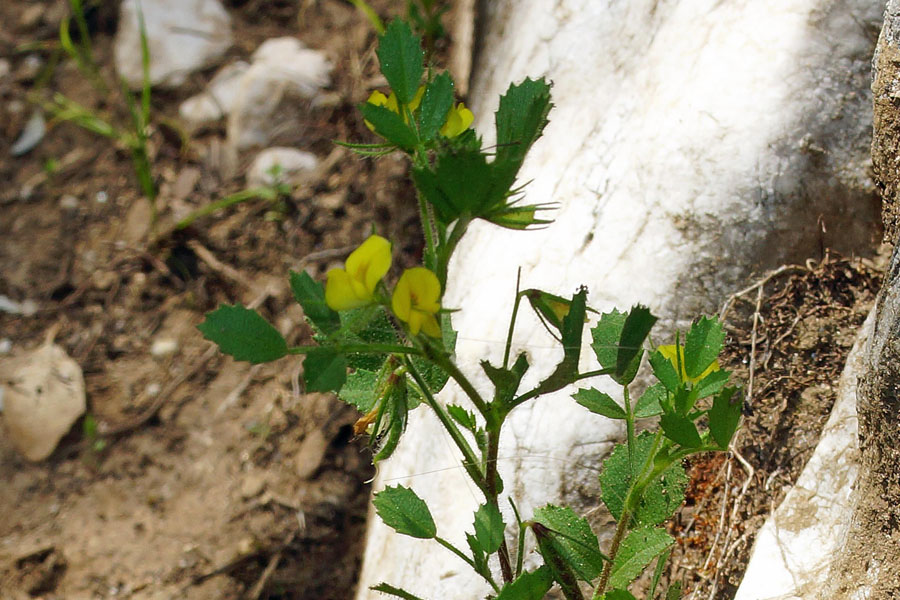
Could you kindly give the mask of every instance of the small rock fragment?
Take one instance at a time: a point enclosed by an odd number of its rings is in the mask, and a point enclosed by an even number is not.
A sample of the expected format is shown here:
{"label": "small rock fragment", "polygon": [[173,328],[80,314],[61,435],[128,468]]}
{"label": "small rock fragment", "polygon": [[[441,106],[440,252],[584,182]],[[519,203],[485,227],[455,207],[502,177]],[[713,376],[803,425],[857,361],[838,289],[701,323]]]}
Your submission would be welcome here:
{"label": "small rock fragment", "polygon": [[317,429],[308,434],[301,444],[300,448],[294,459],[295,467],[295,472],[300,479],[308,479],[318,470],[326,451],[328,443],[322,431]]}
{"label": "small rock fragment", "polygon": [[249,186],[269,186],[281,182],[293,185],[298,185],[310,176],[315,170],[319,163],[318,158],[312,153],[292,148],[282,147],[273,147],[262,151],[257,155],[248,171],[247,180]]}
{"label": "small rock fragment", "polygon": [[33,351],[0,361],[0,384],[4,389],[4,406],[2,422],[11,441],[18,451],[31,461],[40,461],[51,454],[60,440],[69,430],[74,422],[84,413],[86,404],[84,382],[81,367],[68,356],[62,348],[52,343],[48,343]]}
{"label": "small rock fragment", "polygon": [[241,497],[245,499],[250,499],[260,494],[266,486],[265,472],[250,472],[244,479],[241,485]]}
{"label": "small rock fragment", "polygon": [[250,67],[249,63],[241,60],[221,68],[209,83],[205,91],[186,100],[179,106],[179,115],[186,121],[189,126],[195,127],[219,120],[231,112],[241,85],[241,78]]}
{"label": "small rock fragment", "polygon": [[149,77],[151,85],[174,88],[184,82],[188,74],[213,63],[231,46],[232,40],[230,17],[218,0],[157,0],[141,3],[136,0],[123,0],[120,9],[119,27],[115,37],[114,55],[117,72],[132,89],[140,89],[143,84],[141,41],[138,17],[138,7],[142,11],[149,51],[151,59]]}
{"label": "small rock fragment", "polygon": [[154,341],[150,351],[152,356],[159,358],[174,354],[178,348],[178,344],[177,340],[168,338],[162,338]]}
{"label": "small rock fragment", "polygon": [[64,194],[59,200],[59,205],[61,209],[68,211],[73,211],[78,209],[79,203],[78,198],[70,194]]}
{"label": "small rock fragment", "polygon": [[10,153],[14,156],[20,156],[32,150],[43,138],[46,132],[46,123],[42,112],[39,108],[32,115],[25,125],[17,140],[10,148]]}

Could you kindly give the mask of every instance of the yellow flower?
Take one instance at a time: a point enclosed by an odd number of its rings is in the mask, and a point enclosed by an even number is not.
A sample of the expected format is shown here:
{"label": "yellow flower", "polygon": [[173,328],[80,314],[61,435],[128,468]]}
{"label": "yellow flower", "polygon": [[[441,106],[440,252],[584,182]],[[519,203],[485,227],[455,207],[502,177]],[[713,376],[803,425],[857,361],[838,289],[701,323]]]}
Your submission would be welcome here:
{"label": "yellow flower", "polygon": [[[369,96],[367,103],[377,106],[381,106],[403,117],[405,122],[407,122],[406,115],[401,113],[399,107],[398,100],[394,92],[391,92],[389,96],[385,96],[382,92],[375,90]],[[410,112],[415,111],[419,106],[425,91],[425,87],[420,85],[414,97],[408,105]],[[366,119],[365,124],[370,130],[374,131],[374,126]]]}
{"label": "yellow flower", "polygon": [[372,235],[347,257],[344,269],[333,269],[328,272],[325,295],[327,305],[334,310],[339,311],[361,307],[373,301],[375,288],[390,268],[391,262],[391,245],[389,241],[377,235]]}
{"label": "yellow flower", "polygon": [[411,334],[417,336],[420,330],[432,337],[441,337],[441,331],[435,315],[440,309],[440,302],[441,288],[437,276],[431,271],[423,267],[415,267],[404,271],[397,283],[392,296],[392,308],[395,315],[401,320],[408,323]]}
{"label": "yellow flower", "polygon": [[440,130],[440,134],[448,138],[452,138],[458,136],[468,129],[474,120],[474,114],[461,102],[455,107],[451,107],[446,120]]}
{"label": "yellow flower", "polygon": [[692,383],[696,383],[704,378],[713,371],[718,371],[720,367],[717,360],[713,361],[705,371],[696,377],[688,377],[685,370],[684,363],[684,346],[679,346],[676,354],[676,347],[673,343],[672,345],[665,345],[657,347],[657,349],[663,357],[670,361],[677,372],[679,359],[676,355],[680,353],[681,370],[680,377],[682,381],[687,381]]}

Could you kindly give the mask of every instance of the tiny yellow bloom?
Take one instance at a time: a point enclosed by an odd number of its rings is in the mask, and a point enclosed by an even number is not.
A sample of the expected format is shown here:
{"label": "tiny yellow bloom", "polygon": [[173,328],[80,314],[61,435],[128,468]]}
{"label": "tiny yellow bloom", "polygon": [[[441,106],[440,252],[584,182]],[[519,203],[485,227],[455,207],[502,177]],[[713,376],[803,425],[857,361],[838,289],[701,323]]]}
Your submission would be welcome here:
{"label": "tiny yellow bloom", "polygon": [[417,336],[420,330],[428,335],[436,338],[441,336],[440,326],[437,321],[436,315],[440,309],[441,288],[437,276],[427,268],[421,267],[415,267],[404,271],[397,283],[392,296],[392,308],[395,315],[401,320],[407,323],[412,334]]}
{"label": "tiny yellow bloom", "polygon": [[328,272],[325,293],[327,305],[334,310],[339,311],[361,307],[373,301],[375,288],[390,268],[391,262],[391,243],[379,235],[372,235],[347,257],[344,269],[333,269]]}
{"label": "tiny yellow bloom", "polygon": [[681,366],[681,371],[680,376],[683,381],[687,381],[692,383],[696,383],[704,378],[713,371],[718,371],[720,367],[717,360],[713,361],[705,371],[696,377],[688,377],[685,370],[684,363],[684,346],[679,346],[680,351],[676,352],[676,347],[673,343],[672,345],[666,345],[658,346],[657,349],[666,359],[670,361],[677,372],[679,359],[676,353],[680,354]]}
{"label": "tiny yellow bloom", "polygon": [[474,120],[474,114],[466,107],[464,103],[460,102],[456,107],[451,107],[446,120],[440,130],[440,134],[448,138],[452,138],[461,134],[469,128]]}
{"label": "tiny yellow bloom", "polygon": [[[397,97],[395,93],[391,92],[389,96],[385,96],[382,92],[375,90],[369,96],[367,103],[377,106],[381,106],[399,115],[403,116],[405,122],[407,120],[405,114],[401,114]],[[425,87],[420,85],[414,97],[408,105],[410,112],[415,111],[419,106],[425,91]],[[374,126],[366,119],[365,124],[370,130],[374,131]]]}

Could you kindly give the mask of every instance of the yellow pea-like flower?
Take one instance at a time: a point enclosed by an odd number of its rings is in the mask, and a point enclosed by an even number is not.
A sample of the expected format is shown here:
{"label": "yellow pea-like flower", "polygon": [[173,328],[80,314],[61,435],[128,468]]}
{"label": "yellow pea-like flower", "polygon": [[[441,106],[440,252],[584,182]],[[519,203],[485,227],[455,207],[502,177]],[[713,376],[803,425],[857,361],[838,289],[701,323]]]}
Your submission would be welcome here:
{"label": "yellow pea-like flower", "polygon": [[325,293],[326,304],[335,311],[347,310],[367,305],[373,301],[376,286],[388,271],[391,264],[391,243],[379,235],[372,235],[347,257],[344,269],[333,269],[328,272]]}
{"label": "yellow pea-like flower", "polygon": [[397,318],[407,323],[411,334],[417,336],[420,330],[429,336],[437,338],[441,336],[440,326],[437,321],[436,315],[440,309],[441,288],[437,276],[427,268],[421,267],[415,267],[404,271],[397,283],[392,296],[392,309]]}
{"label": "yellow pea-like flower", "polygon": [[717,359],[697,377],[688,377],[685,370],[684,363],[684,346],[679,346],[676,351],[676,345],[671,345],[666,345],[658,346],[657,349],[663,357],[670,361],[677,372],[678,368],[678,358],[677,354],[681,354],[681,364],[680,377],[682,381],[687,381],[692,383],[696,383],[704,378],[713,371],[718,371],[720,367]]}
{"label": "yellow pea-like flower", "polygon": [[469,128],[474,120],[474,114],[466,107],[464,103],[460,102],[457,106],[451,108],[444,124],[440,130],[440,134],[448,138],[452,138],[461,134]]}
{"label": "yellow pea-like flower", "polygon": [[[405,122],[407,120],[405,115],[401,113],[396,95],[393,91],[386,97],[382,92],[375,90],[369,96],[367,103],[377,106],[381,106],[403,117]],[[425,91],[425,86],[420,86],[412,100],[408,105],[410,111],[415,111],[419,106]],[[366,119],[365,124],[373,132],[375,127]]]}

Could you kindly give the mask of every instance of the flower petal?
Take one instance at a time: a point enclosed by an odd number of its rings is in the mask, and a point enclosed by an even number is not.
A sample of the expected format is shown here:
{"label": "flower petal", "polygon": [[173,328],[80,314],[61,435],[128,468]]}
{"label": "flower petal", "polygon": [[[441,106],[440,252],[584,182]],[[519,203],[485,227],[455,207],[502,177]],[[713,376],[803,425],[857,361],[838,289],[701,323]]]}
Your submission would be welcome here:
{"label": "flower petal", "polygon": [[391,264],[391,245],[389,241],[379,235],[372,235],[347,257],[346,270],[354,280],[364,287],[370,300],[378,282],[382,279],[389,269]]}
{"label": "flower petal", "polygon": [[356,308],[367,304],[369,300],[361,298],[356,294],[351,277],[344,269],[332,269],[327,274],[327,279],[325,293],[326,304],[333,310],[340,311]]}
{"label": "flower petal", "polygon": [[408,271],[401,276],[396,285],[392,297],[392,309],[394,313],[401,321],[408,322],[410,318],[412,299],[410,290],[408,277],[405,276]]}
{"label": "flower petal", "polygon": [[422,325],[422,329],[426,335],[436,338],[441,338],[442,336],[440,326],[434,314],[426,314]]}

